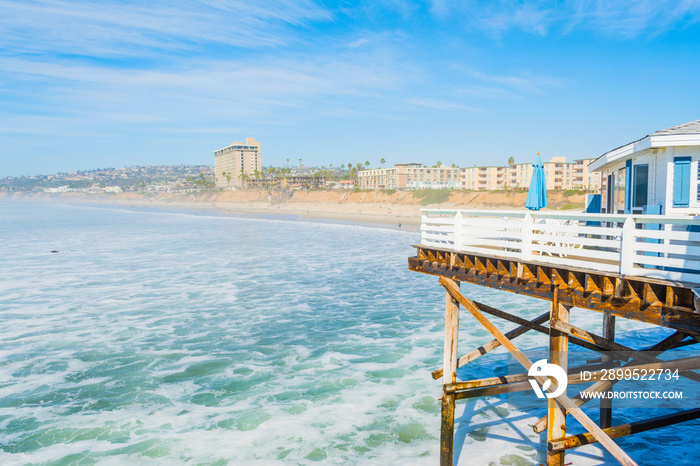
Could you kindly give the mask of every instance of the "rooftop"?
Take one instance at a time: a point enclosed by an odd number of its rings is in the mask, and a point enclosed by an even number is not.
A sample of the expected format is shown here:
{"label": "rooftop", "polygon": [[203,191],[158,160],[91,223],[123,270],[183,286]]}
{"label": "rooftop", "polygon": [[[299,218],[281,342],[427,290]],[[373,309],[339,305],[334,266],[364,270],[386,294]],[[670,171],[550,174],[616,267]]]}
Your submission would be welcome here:
{"label": "rooftop", "polygon": [[700,145],[700,120],[695,120],[658,131],[642,138],[607,152],[600,156],[589,165],[589,169],[593,171],[599,171],[633,157],[638,153],[645,150],[677,146],[696,146]]}
{"label": "rooftop", "polygon": [[689,122],[685,123],[658,131],[649,136],[668,135],[691,134],[700,134],[700,120],[696,120]]}

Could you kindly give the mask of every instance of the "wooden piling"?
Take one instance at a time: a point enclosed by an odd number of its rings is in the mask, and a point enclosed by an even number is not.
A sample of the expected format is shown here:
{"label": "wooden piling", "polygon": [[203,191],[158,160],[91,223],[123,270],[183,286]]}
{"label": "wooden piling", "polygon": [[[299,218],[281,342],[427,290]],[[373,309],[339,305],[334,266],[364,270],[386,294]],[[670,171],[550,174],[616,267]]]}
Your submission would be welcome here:
{"label": "wooden piling", "polygon": [[[604,429],[612,426],[612,398],[611,396],[613,389],[612,383],[609,388],[605,392],[607,397],[600,398],[600,427]],[[615,316],[609,313],[604,313],[603,320],[603,329],[602,336],[610,343],[614,343],[615,329]],[[603,363],[609,362],[611,358],[609,354],[603,354],[602,359]]]}
{"label": "wooden piling", "polygon": [[[458,359],[459,310],[459,302],[447,292],[446,297],[445,332],[443,362],[443,390],[441,414],[440,455],[440,466],[452,466],[453,462],[454,420],[455,404],[456,400],[454,391],[446,392],[445,387],[456,382],[456,374]],[[449,280],[453,286],[459,289],[459,282]]]}
{"label": "wooden piling", "polygon": [[[566,409],[558,404],[555,399],[551,398],[548,401],[548,421],[547,438],[548,444],[556,440],[560,440],[566,436]],[[566,373],[568,368],[568,334],[555,329],[551,327],[550,331],[549,364],[558,364]],[[550,320],[556,320],[561,322],[568,323],[569,319],[569,308],[561,304],[558,299],[558,289],[554,289],[554,298],[551,304],[551,316]],[[548,447],[547,454],[547,466],[564,466],[565,462],[565,455],[564,451],[558,452],[553,452]]]}

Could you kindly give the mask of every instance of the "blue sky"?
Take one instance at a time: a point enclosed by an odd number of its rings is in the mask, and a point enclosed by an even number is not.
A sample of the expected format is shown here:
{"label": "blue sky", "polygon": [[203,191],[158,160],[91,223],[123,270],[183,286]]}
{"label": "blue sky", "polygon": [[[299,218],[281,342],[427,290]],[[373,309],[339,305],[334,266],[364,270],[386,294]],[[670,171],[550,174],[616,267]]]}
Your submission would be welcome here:
{"label": "blue sky", "polygon": [[505,164],[509,157],[528,162],[536,156],[594,157],[657,130],[700,118],[700,0],[613,0],[535,1],[465,0],[336,2],[303,0],[230,1],[122,1],[0,1],[0,177],[136,165],[175,164],[213,164],[213,151],[251,135],[262,142],[263,165],[286,165],[286,158],[309,165],[335,165],[368,161],[442,163],[464,166]]}

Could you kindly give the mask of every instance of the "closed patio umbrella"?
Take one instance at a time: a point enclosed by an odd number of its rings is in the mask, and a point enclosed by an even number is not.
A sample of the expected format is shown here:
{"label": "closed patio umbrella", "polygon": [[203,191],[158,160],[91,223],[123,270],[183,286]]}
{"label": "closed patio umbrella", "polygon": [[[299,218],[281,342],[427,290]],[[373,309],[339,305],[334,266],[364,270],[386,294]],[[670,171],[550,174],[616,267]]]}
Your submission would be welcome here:
{"label": "closed patio umbrella", "polygon": [[538,153],[538,155],[533,164],[534,169],[528,191],[527,201],[525,205],[527,209],[538,211],[542,208],[547,207],[547,200],[546,183],[544,170],[544,166]]}

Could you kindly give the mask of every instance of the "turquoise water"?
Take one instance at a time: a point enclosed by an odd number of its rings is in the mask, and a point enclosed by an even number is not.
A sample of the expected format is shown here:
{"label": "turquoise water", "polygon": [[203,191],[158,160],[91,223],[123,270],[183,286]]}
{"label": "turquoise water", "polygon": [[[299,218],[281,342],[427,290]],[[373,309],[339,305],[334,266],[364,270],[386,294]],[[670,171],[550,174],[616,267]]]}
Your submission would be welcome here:
{"label": "turquoise water", "polygon": [[[435,278],[407,271],[407,259],[419,234],[359,226],[231,217],[205,213],[174,212],[0,202],[0,464],[436,464],[438,454],[440,384],[429,376],[442,360],[444,295]],[[480,400],[460,405],[458,417],[471,427],[458,429],[457,462],[466,464],[534,464],[543,460],[543,442],[526,425],[537,417],[525,416],[498,400]],[[472,297],[529,317],[546,311],[546,303],[474,286],[462,288]],[[464,320],[460,346],[468,349],[491,339],[484,330]],[[608,457],[592,446],[574,464],[605,464]],[[529,335],[519,339],[526,346],[542,345],[545,340]]]}

